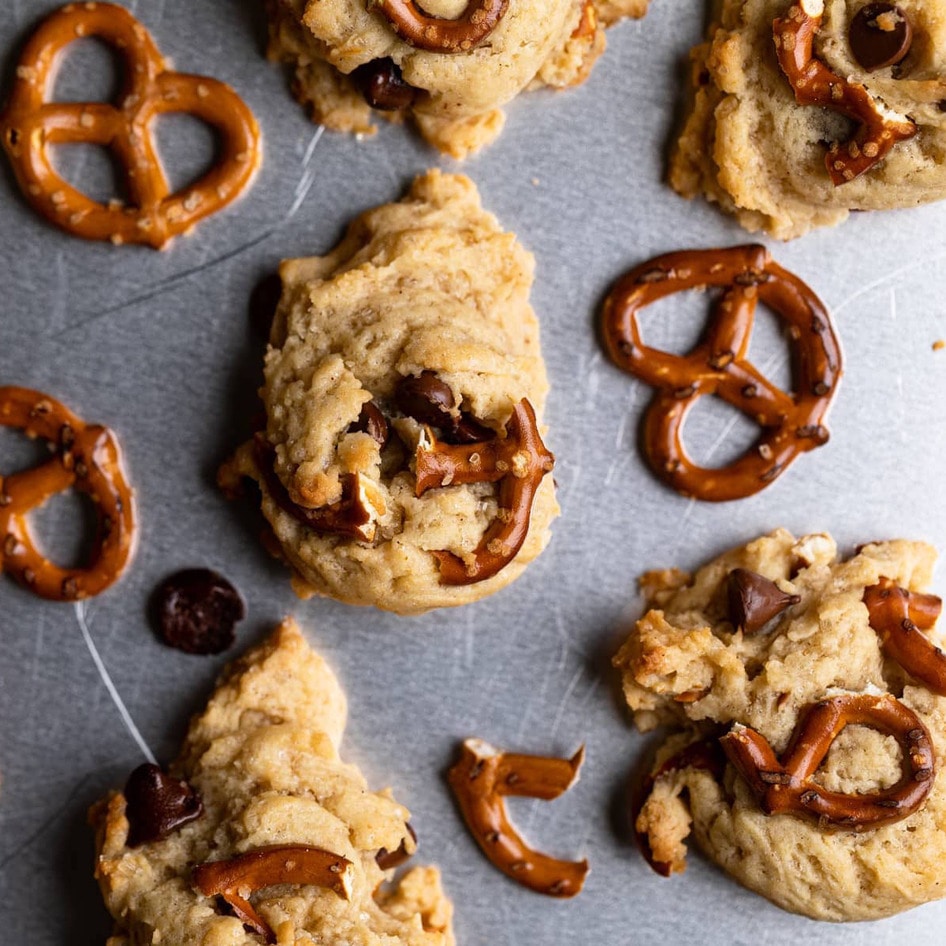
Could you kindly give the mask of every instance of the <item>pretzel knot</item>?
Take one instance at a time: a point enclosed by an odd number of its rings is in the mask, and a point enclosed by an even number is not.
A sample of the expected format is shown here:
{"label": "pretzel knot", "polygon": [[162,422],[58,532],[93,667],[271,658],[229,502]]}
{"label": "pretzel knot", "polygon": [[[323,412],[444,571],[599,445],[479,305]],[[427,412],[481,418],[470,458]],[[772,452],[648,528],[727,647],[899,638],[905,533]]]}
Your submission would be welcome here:
{"label": "pretzel knot", "polygon": [[[836,142],[829,147],[826,157],[826,165],[832,183],[836,186],[849,182],[872,168],[884,158],[896,144],[915,136],[918,130],[914,122],[884,115],[880,106],[863,85],[841,78],[815,57],[813,52],[814,38],[822,24],[824,3],[817,0],[803,0],[789,9],[787,15],[774,21],[773,28],[778,61],[794,92],[798,104],[831,108],[860,124],[853,138],[842,146]],[[807,7],[819,12],[810,14]]]}
{"label": "pretzel knot", "polygon": [[534,409],[526,398],[517,404],[507,425],[506,438],[461,445],[450,445],[438,441],[427,426],[415,453],[416,473],[416,495],[420,496],[432,488],[475,483],[499,482],[498,498],[499,514],[487,529],[478,546],[469,557],[462,558],[449,551],[433,552],[439,563],[442,583],[450,585],[464,585],[483,581],[495,575],[515,558],[527,537],[534,498],[544,477],[554,466],[554,457],[546,448],[539,433]]}
{"label": "pretzel knot", "polygon": [[552,800],[559,797],[577,782],[584,755],[584,746],[569,760],[501,752],[481,739],[467,739],[463,744],[460,758],[448,773],[448,780],[466,822],[479,846],[491,863],[512,879],[535,892],[562,898],[573,897],[581,891],[590,866],[586,860],[577,862],[558,860],[528,847],[508,819],[504,797],[513,796]]}
{"label": "pretzel knot", "polygon": [[[229,86],[214,79],[169,71],[147,30],[122,7],[104,3],[68,4],[43,22],[27,44],[17,68],[12,96],[0,120],[3,144],[11,160],[19,184],[32,207],[62,229],[87,239],[146,244],[158,249],[205,217],[231,203],[249,183],[261,161],[260,131],[250,110]],[[80,37],[97,37],[119,50],[125,62],[125,79],[118,106],[101,102],[49,102],[57,65],[64,48]],[[172,194],[157,151],[152,126],[156,116],[167,113],[188,113],[210,125],[219,133],[221,159],[197,181]],[[124,167],[130,206],[124,207],[114,201],[105,206],[81,193],[57,174],[50,156],[50,145],[80,142],[110,147]]]}
{"label": "pretzel knot", "polygon": [[[747,727],[736,727],[720,740],[726,755],[758,798],[765,814],[794,813],[814,815],[825,825],[849,826],[857,830],[879,827],[905,818],[920,808],[932,788],[935,774],[934,752],[928,731],[913,711],[890,695],[845,694],[823,700],[813,705],[800,720],[787,750],[779,761],[766,738]],[[889,788],[870,794],[847,794],[827,790],[813,778],[834,741],[847,726],[854,724],[868,726],[895,737],[901,749],[903,770],[901,780]]]}
{"label": "pretzel knot", "polygon": [[[112,432],[105,427],[86,425],[63,405],[41,393],[17,387],[0,387],[0,425],[21,430],[29,437],[44,439],[56,454],[41,466],[0,478],[0,571],[7,571],[22,584],[40,596],[51,600],[78,600],[99,594],[120,576],[134,547],[135,514],[132,493],[123,474],[120,448]],[[54,495],[72,487],[90,497],[98,515],[97,534],[91,555],[91,563],[86,569],[67,569],[58,567],[44,557],[33,542],[28,527],[28,515]]]}
{"label": "pretzel knot", "polygon": [[883,652],[934,693],[946,696],[946,655],[921,632],[932,629],[942,609],[942,600],[937,596],[907,592],[890,579],[882,577],[877,584],[865,589],[863,600],[868,609],[870,626],[880,635]]}
{"label": "pretzel knot", "polygon": [[400,38],[411,46],[432,52],[453,53],[468,51],[483,41],[496,27],[507,11],[509,0],[470,0],[462,15],[451,20],[424,14],[413,0],[369,0],[369,6],[375,5],[389,21]]}
{"label": "pretzel knot", "polygon": [[[605,302],[603,331],[608,352],[618,366],[659,390],[645,416],[643,434],[645,456],[656,474],[683,495],[709,501],[726,501],[752,495],[773,481],[801,454],[827,443],[829,433],[822,423],[841,376],[841,350],[825,306],[806,284],[774,263],[764,246],[750,245],[723,250],[679,252],[661,256],[632,270],[620,280]],[[687,415],[701,397],[716,395],[760,425],[761,435],[754,448],[726,467],[711,470],[697,465],[688,457],[681,437]],[[637,316],[644,307],[682,290],[723,288],[702,341],[683,357],[647,347],[643,342]],[[793,393],[785,393],[766,379],[747,358],[756,305],[760,300],[787,325],[793,357]]]}

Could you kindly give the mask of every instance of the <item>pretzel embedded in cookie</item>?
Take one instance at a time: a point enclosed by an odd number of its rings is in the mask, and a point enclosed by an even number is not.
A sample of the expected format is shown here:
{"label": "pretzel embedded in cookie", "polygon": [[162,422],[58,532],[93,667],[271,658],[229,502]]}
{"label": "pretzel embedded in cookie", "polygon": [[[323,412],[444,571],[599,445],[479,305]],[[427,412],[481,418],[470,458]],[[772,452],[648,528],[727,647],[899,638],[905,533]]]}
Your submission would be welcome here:
{"label": "pretzel embedded in cookie", "polygon": [[[170,71],[148,32],[127,10],[114,4],[89,2],[69,4],[47,18],[29,40],[19,62],[13,93],[0,119],[0,133],[22,191],[33,208],[62,229],[86,239],[146,244],[158,249],[237,198],[251,180],[261,161],[260,133],[253,114],[232,89],[216,79]],[[125,61],[125,82],[117,105],[100,102],[50,102],[59,57],[67,46],[80,37],[97,37],[117,49]],[[153,123],[159,114],[188,113],[214,128],[219,135],[221,159],[197,181],[172,194],[155,145]],[[130,206],[93,201],[62,178],[53,165],[49,146],[67,143],[84,143],[110,147],[125,170]]]}
{"label": "pretzel embedded in cookie", "polygon": [[883,652],[935,694],[946,696],[946,655],[922,633],[935,625],[942,609],[942,600],[937,596],[910,592],[900,587],[890,579],[882,577],[877,584],[865,589],[863,600],[868,609],[870,626],[879,634]]}
{"label": "pretzel embedded in cookie", "polygon": [[269,924],[259,915],[248,899],[252,892],[279,884],[300,885],[316,885],[330,889],[345,900],[350,900],[354,876],[353,863],[341,856],[315,847],[284,845],[250,851],[225,861],[211,861],[198,865],[193,872],[194,885],[207,897],[221,895],[240,920],[269,943],[275,944],[277,939]]}
{"label": "pretzel embedded in cookie", "polygon": [[471,0],[462,14],[455,19],[446,19],[423,13],[415,0],[368,0],[369,7],[375,7],[382,12],[402,40],[412,46],[432,52],[453,53],[468,51],[483,41],[496,27],[505,14],[510,0]]}
{"label": "pretzel embedded in cookie", "polygon": [[911,121],[884,114],[881,107],[863,85],[840,77],[814,56],[814,39],[821,26],[824,13],[824,0],[803,0],[791,6],[786,15],[775,20],[773,26],[778,61],[795,94],[796,101],[801,105],[831,108],[860,124],[853,138],[845,144],[833,143],[826,154],[826,165],[832,184],[839,186],[853,180],[879,163],[897,143],[910,139],[917,134],[917,126]]}
{"label": "pretzel embedded in cookie", "polygon": [[[754,494],[776,479],[799,455],[827,443],[829,435],[823,423],[841,375],[841,350],[828,313],[822,302],[805,283],[776,264],[761,244],[727,249],[670,253],[638,266],[621,279],[605,301],[603,330],[608,353],[619,367],[659,390],[644,419],[644,453],[655,474],[683,495],[709,501],[726,501]],[[687,456],[682,437],[686,416],[701,396],[716,395],[758,424],[763,431],[754,448],[728,466],[716,470],[698,466]],[[686,289],[723,288],[704,339],[687,355],[679,356],[645,346],[638,322],[638,313],[650,304]],[[791,394],[778,389],[747,360],[756,307],[761,300],[787,325],[793,357],[794,390]]]}
{"label": "pretzel embedded in cookie", "polygon": [[536,892],[567,899],[580,893],[589,869],[588,861],[573,862],[557,860],[529,848],[509,821],[504,800],[505,795],[553,800],[568,790],[576,782],[584,757],[583,747],[569,760],[501,752],[480,739],[468,739],[463,744],[459,761],[449,770],[448,779],[464,818],[478,844],[490,862],[512,879]]}
{"label": "pretzel embedded in cookie", "polygon": [[[857,830],[878,827],[901,820],[920,808],[933,786],[935,771],[934,753],[929,733],[916,713],[891,695],[845,694],[825,699],[810,707],[797,726],[791,742],[780,760],[764,737],[750,728],[737,726],[720,740],[726,755],[755,794],[765,814],[793,813],[813,815],[826,824],[852,827]],[[849,794],[827,790],[813,778],[834,741],[847,726],[854,724],[869,726],[894,737],[901,748],[903,772],[900,781],[891,787],[869,794]]]}
{"label": "pretzel embedded in cookie", "polygon": [[[48,443],[54,455],[40,466],[0,478],[0,572],[6,571],[37,595],[51,600],[74,601],[97,595],[119,578],[134,549],[135,519],[133,496],[124,474],[120,448],[114,435],[107,427],[87,425],[61,403],[37,391],[16,387],[0,387],[0,426],[18,429],[32,439],[39,438]],[[97,512],[98,528],[88,568],[60,568],[40,553],[29,532],[28,515],[56,494],[72,487],[90,498]]]}
{"label": "pretzel embedded in cookie", "polygon": [[526,398],[515,406],[503,439],[454,445],[438,441],[428,427],[415,452],[416,476],[416,495],[421,497],[428,489],[463,484],[498,482],[499,513],[469,557],[462,558],[449,551],[433,552],[440,565],[441,581],[446,584],[461,585],[483,581],[495,575],[515,558],[526,539],[529,529],[533,502],[542,480],[554,467],[554,458],[541,439],[534,410]]}

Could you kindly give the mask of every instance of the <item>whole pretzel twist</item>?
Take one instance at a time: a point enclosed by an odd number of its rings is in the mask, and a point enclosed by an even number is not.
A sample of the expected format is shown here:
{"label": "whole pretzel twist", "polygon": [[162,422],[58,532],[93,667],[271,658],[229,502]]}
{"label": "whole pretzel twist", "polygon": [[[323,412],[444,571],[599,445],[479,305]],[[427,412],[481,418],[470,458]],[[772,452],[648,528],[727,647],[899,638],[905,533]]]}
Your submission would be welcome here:
{"label": "whole pretzel twist", "polygon": [[868,609],[870,626],[880,635],[882,649],[885,654],[934,693],[946,696],[946,655],[922,633],[933,628],[942,609],[942,600],[937,596],[907,592],[889,578],[882,577],[877,584],[865,589],[863,600]]}
{"label": "whole pretzel twist", "polygon": [[513,796],[552,800],[560,796],[576,783],[584,757],[583,747],[569,760],[501,752],[480,739],[468,739],[463,744],[460,758],[448,773],[448,780],[466,822],[479,846],[490,861],[510,878],[536,892],[569,899],[580,892],[589,869],[588,861],[573,862],[555,859],[529,848],[508,819],[504,797]]}
{"label": "whole pretzel twist", "polygon": [[478,546],[467,559],[448,551],[433,552],[439,563],[442,583],[452,585],[472,584],[491,578],[515,558],[528,535],[534,498],[543,479],[553,468],[554,458],[541,439],[534,410],[528,399],[523,399],[515,407],[506,428],[506,438],[455,446],[438,441],[428,427],[415,452],[416,480],[416,495],[421,497],[428,489],[463,484],[498,482],[499,514],[484,534]]}
{"label": "whole pretzel twist", "polygon": [[[86,425],[62,404],[37,391],[14,387],[0,387],[0,424],[46,441],[55,454],[41,466],[0,478],[0,571],[5,571],[41,597],[53,600],[79,600],[99,594],[120,576],[134,548],[135,516],[132,492],[124,477],[120,448],[112,432],[105,427]],[[60,568],[45,558],[36,546],[29,531],[28,515],[53,496],[72,487],[91,498],[99,521],[88,568]]]}
{"label": "whole pretzel twist", "polygon": [[[920,808],[932,788],[935,772],[934,754],[929,732],[914,712],[891,695],[846,694],[825,699],[811,706],[799,722],[788,747],[780,760],[764,737],[750,728],[738,727],[720,739],[726,755],[758,798],[765,814],[794,813],[814,815],[824,823],[861,829],[878,827],[903,819]],[[903,772],[900,781],[889,788],[868,794],[849,794],[827,790],[812,777],[845,727],[853,724],[869,726],[894,737],[901,748]]]}
{"label": "whole pretzel twist", "polygon": [[[826,308],[807,285],[775,263],[763,245],[749,245],[723,250],[678,252],[662,256],[635,268],[621,279],[605,301],[603,331],[608,353],[618,366],[659,390],[644,418],[644,453],[656,475],[683,495],[709,501],[726,501],[752,495],[776,479],[800,454],[827,443],[829,433],[822,424],[841,375],[841,351]],[[716,395],[758,424],[763,431],[754,448],[726,467],[711,470],[697,465],[687,456],[682,437],[686,417],[701,396]],[[702,341],[688,354],[679,356],[645,346],[636,316],[644,307],[685,289],[724,288]],[[747,358],[757,302],[762,301],[787,325],[793,357],[793,393],[783,392],[762,375]]]}
{"label": "whole pretzel twist", "polygon": [[[261,160],[260,131],[250,110],[229,86],[214,79],[170,71],[148,32],[126,9],[107,3],[69,4],[45,20],[27,43],[17,68],[17,77],[9,103],[0,118],[0,133],[23,193],[36,210],[63,229],[87,239],[146,244],[157,249],[236,198],[251,180]],[[97,37],[119,50],[125,62],[125,82],[117,105],[101,102],[49,102],[57,66],[63,49],[80,37]],[[172,113],[189,113],[216,129],[220,136],[221,159],[196,182],[172,194],[155,145],[153,123],[157,115]],[[130,207],[96,202],[69,184],[55,171],[50,154],[50,145],[79,142],[110,147],[125,168]]]}
{"label": "whole pretzel twist", "polygon": [[804,0],[799,4],[792,5],[785,17],[774,20],[773,29],[778,61],[794,91],[796,100],[800,105],[830,108],[860,123],[853,138],[844,145],[832,144],[826,155],[826,165],[832,184],[838,186],[853,180],[879,163],[897,143],[912,138],[919,130],[911,120],[902,121],[884,116],[875,100],[863,85],[841,78],[813,55],[814,38],[822,24],[824,3],[819,0]]}
{"label": "whole pretzel twist", "polygon": [[377,7],[389,21],[400,38],[411,46],[432,52],[453,53],[468,51],[483,41],[496,27],[506,12],[510,0],[471,0],[462,14],[454,20],[423,14],[415,0],[369,0],[369,6]]}

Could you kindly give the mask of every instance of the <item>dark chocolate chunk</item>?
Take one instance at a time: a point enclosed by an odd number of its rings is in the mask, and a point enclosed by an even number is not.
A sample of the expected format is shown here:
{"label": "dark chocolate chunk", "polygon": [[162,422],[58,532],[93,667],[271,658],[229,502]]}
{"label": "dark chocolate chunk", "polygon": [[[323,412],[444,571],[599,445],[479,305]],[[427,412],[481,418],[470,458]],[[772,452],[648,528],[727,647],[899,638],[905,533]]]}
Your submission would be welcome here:
{"label": "dark chocolate chunk", "polygon": [[159,636],[169,645],[190,654],[208,655],[221,653],[232,645],[235,639],[234,625],[245,617],[245,605],[239,593],[228,580],[216,572],[206,569],[186,569],[169,576],[157,588],[152,599],[152,616]]}
{"label": "dark chocolate chunk", "polygon": [[124,790],[126,801],[126,816],[129,822],[127,844],[131,847],[164,839],[184,825],[200,817],[203,812],[203,805],[199,795],[186,781],[174,779],[153,764],[143,764],[131,773]]}
{"label": "dark chocolate chunk", "polygon": [[389,57],[369,62],[359,67],[351,73],[353,81],[369,106],[376,109],[386,111],[396,111],[406,109],[412,105],[419,91],[404,81],[400,68]]}
{"label": "dark chocolate chunk", "polygon": [[452,428],[454,424],[451,412],[455,405],[455,398],[449,386],[439,378],[435,372],[425,370],[418,376],[405,377],[399,383],[395,391],[394,398],[398,408],[406,415],[420,422],[431,426]]}
{"label": "dark chocolate chunk", "polygon": [[389,426],[382,412],[374,402],[368,402],[363,407],[358,420],[349,427],[349,432],[361,432],[366,433],[370,436],[383,448],[389,439]]}
{"label": "dark chocolate chunk", "polygon": [[[391,852],[385,848],[381,848],[376,855],[376,861],[379,867],[383,870],[388,870],[399,866],[404,863],[413,855],[413,851],[408,851],[408,842],[406,837],[395,851]],[[417,836],[411,824],[407,822],[406,829],[416,848]]]}
{"label": "dark chocolate chunk", "polygon": [[733,626],[749,634],[757,632],[773,618],[780,614],[788,607],[801,601],[799,596],[786,594],[772,581],[747,569],[737,568],[730,572],[728,578],[728,593],[729,619]]}
{"label": "dark chocolate chunk", "polygon": [[250,295],[248,312],[252,330],[255,337],[264,342],[269,340],[272,326],[277,308],[282,292],[282,282],[279,274],[274,272],[262,278],[253,289]]}
{"label": "dark chocolate chunk", "polygon": [[899,64],[909,53],[913,38],[912,25],[903,10],[895,4],[883,2],[874,2],[862,7],[850,22],[849,41],[854,58],[868,72]]}

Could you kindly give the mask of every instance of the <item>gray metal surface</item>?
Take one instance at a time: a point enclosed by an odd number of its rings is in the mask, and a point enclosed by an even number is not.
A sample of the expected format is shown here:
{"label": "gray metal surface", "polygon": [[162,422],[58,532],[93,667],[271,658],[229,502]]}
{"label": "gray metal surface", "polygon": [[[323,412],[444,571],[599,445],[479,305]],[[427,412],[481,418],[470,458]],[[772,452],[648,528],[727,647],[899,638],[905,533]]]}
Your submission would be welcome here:
{"label": "gray metal surface", "polygon": [[[248,294],[282,257],[325,252],[355,212],[398,197],[413,174],[443,161],[401,128],[384,126],[374,141],[318,132],[288,96],[284,75],[261,58],[262,21],[255,0],[155,0],[129,4],[181,70],[207,73],[232,83],[257,113],[265,135],[266,161],[251,193],[166,252],[83,243],[52,228],[25,207],[5,163],[0,171],[0,381],[41,388],[120,434],[138,497],[141,526],[138,553],[123,582],[87,606],[88,630],[145,741],[163,761],[175,754],[188,715],[201,705],[223,660],[188,657],[159,645],[146,625],[145,601],[160,578],[180,566],[207,565],[223,571],[244,591],[250,613],[238,636],[241,650],[291,611],[339,673],[351,701],[347,753],[378,787],[389,783],[412,810],[421,841],[419,861],[440,863],[455,903],[461,944],[820,943],[841,946],[940,942],[946,905],[932,905],[881,923],[838,927],[789,916],[742,889],[695,854],[685,876],[666,881],[651,873],[627,838],[626,784],[646,745],[622,712],[609,660],[638,606],[634,579],[644,568],[686,566],[776,526],[833,532],[844,547],[881,536],[921,537],[945,548],[946,356],[930,346],[946,333],[946,206],[854,217],[842,227],[774,248],[779,261],[811,283],[833,310],[846,354],[846,374],[830,420],[832,439],[759,496],[736,503],[709,506],[681,499],[649,476],[635,447],[637,425],[650,393],[605,362],[596,338],[595,311],[609,284],[627,268],[661,251],[742,243],[746,234],[702,202],[686,203],[663,183],[666,150],[680,107],[686,52],[702,31],[702,2],[657,0],[647,20],[613,29],[608,53],[585,86],[565,94],[526,95],[512,106],[501,141],[461,167],[479,183],[485,202],[538,258],[534,295],[553,387],[547,414],[563,513],[548,551],[515,586],[481,604],[410,620],[317,600],[302,604],[258,543],[254,514],[226,502],[213,487],[215,466],[249,429],[262,353],[246,318]],[[92,846],[84,810],[143,759],[94,665],[72,606],[38,601],[4,578],[0,583],[0,931],[2,944],[102,944],[109,928],[91,877]],[[462,827],[442,779],[458,739],[473,734],[521,751],[568,754],[584,741],[589,757],[580,784],[555,804],[515,801],[513,814],[537,846],[564,855],[585,854],[593,865],[586,891],[574,902],[558,903],[520,890],[486,864]],[[7,91],[14,55],[50,0],[16,0],[0,5],[0,52]],[[209,152],[208,136],[179,119],[161,135],[169,162],[181,174]],[[728,415],[706,410],[691,431],[702,457],[725,457]],[[75,545],[77,503],[59,499],[39,518],[45,535],[62,530]],[[680,345],[694,336],[691,306],[662,328],[649,319],[656,342]],[[96,56],[79,51],[62,79],[74,99],[93,80]],[[786,351],[774,331],[760,331],[755,359],[784,374]],[[107,182],[106,168],[76,153],[63,158],[78,180]],[[15,436],[0,432],[0,470],[32,457]]]}

